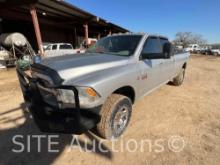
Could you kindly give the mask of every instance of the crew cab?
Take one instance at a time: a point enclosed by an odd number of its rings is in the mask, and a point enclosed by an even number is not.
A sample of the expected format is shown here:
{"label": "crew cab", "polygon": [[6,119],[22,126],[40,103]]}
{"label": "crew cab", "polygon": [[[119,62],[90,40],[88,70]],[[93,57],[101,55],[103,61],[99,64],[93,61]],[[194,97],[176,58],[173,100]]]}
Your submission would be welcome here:
{"label": "crew cab", "polygon": [[100,136],[107,139],[117,138],[124,132],[130,120],[132,112],[132,105],[142,97],[156,89],[162,85],[172,81],[174,85],[179,86],[183,83],[188,60],[190,56],[188,52],[175,51],[172,45],[166,37],[162,36],[146,34],[133,33],[129,34],[119,34],[106,37],[99,40],[93,47],[89,48],[85,54],[58,56],[46,59],[42,59],[41,63],[35,63],[31,65],[31,75],[17,67],[18,75],[25,102],[27,102],[34,119],[41,131],[48,132],[56,132],[80,134],[95,127]]}

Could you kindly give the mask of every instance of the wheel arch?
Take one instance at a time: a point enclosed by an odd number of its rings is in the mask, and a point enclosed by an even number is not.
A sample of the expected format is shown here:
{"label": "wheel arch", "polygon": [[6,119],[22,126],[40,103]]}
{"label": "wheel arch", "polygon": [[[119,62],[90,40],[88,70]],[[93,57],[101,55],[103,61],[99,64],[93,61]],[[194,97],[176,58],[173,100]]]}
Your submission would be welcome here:
{"label": "wheel arch", "polygon": [[125,86],[121,87],[117,89],[112,93],[115,94],[120,94],[125,96],[131,99],[132,103],[136,102],[135,101],[135,91],[133,87],[129,86]]}

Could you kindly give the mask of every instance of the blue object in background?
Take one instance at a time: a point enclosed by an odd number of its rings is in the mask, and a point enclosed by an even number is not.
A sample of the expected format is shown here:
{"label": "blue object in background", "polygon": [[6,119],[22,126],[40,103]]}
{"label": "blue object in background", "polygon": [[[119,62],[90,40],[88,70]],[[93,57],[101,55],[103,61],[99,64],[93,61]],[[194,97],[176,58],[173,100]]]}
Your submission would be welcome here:
{"label": "blue object in background", "polygon": [[41,63],[41,56],[39,55],[37,55],[33,57],[33,62],[36,63]]}

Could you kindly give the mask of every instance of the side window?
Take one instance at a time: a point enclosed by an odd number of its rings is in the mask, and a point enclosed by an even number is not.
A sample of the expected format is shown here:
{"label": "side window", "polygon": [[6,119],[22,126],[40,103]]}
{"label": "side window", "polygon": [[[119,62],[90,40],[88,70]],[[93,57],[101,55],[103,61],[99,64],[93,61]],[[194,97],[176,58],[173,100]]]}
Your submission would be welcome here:
{"label": "side window", "polygon": [[152,56],[154,55],[161,54],[162,52],[161,46],[160,45],[158,41],[158,38],[156,37],[151,37],[147,39],[144,45],[142,52],[142,58],[146,58],[145,55],[147,55],[151,54]]}
{"label": "side window", "polygon": [[52,48],[52,50],[56,50],[57,49],[57,45],[53,45]]}

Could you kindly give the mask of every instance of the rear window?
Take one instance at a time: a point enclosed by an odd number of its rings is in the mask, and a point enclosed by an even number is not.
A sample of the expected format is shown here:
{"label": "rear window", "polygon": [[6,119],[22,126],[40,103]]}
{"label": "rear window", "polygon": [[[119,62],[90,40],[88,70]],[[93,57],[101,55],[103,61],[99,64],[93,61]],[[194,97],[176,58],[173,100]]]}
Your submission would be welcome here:
{"label": "rear window", "polygon": [[68,44],[61,44],[59,48],[60,49],[72,49],[72,46]]}

